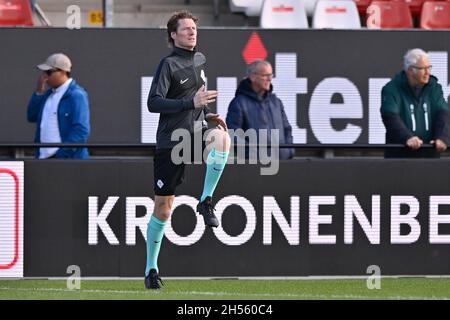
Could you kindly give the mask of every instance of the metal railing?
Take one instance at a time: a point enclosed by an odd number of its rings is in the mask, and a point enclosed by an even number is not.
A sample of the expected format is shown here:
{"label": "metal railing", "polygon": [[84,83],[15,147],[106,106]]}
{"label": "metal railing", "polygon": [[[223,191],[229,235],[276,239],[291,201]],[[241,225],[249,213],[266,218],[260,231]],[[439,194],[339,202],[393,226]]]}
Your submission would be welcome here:
{"label": "metal railing", "polygon": [[[0,142],[0,156],[14,159],[27,158],[25,157],[33,158],[35,150],[42,147],[75,148],[85,147],[89,149],[91,154],[95,157],[131,157],[135,156],[142,157],[146,157],[153,156],[157,145],[154,143],[29,143],[31,142],[10,143]],[[296,149],[296,156],[302,156],[325,158],[332,158],[336,157],[336,153],[346,156],[375,156],[383,157],[384,150],[394,148],[407,148],[402,144],[279,144],[278,148],[292,148]],[[270,148],[270,145],[260,145],[249,144],[245,145],[234,145],[235,148],[240,147],[244,147],[254,148],[263,147]],[[432,149],[435,145],[428,144],[424,144],[421,149]],[[450,156],[450,151],[447,155]]]}
{"label": "metal railing", "polygon": [[[26,142],[18,143],[4,143],[0,142],[0,148],[37,148],[44,147],[77,148],[83,147],[88,148],[155,148],[157,143],[30,143]],[[279,144],[278,147],[283,148],[316,149],[376,149],[399,148],[406,147],[402,144],[297,144],[294,143],[290,144]],[[248,144],[244,145],[233,145],[236,147],[240,147],[244,146],[251,147],[270,147],[270,143],[266,145],[262,144]],[[434,148],[434,145],[430,144],[424,144],[421,148]]]}

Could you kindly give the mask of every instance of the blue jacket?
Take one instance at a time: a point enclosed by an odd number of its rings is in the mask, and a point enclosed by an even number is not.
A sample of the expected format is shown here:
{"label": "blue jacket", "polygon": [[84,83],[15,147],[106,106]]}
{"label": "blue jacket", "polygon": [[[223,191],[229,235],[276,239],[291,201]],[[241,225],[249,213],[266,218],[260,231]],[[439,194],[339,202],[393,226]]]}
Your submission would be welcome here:
{"label": "blue jacket", "polygon": [[[263,97],[259,96],[251,87],[251,82],[247,77],[240,82],[234,98],[229,105],[226,122],[229,129],[243,129],[244,131],[251,128],[256,130],[263,129],[271,130],[272,129],[279,129],[279,144],[289,144],[293,142],[292,133],[292,128],[287,119],[282,102],[276,95],[272,93],[272,85],[269,92]],[[289,159],[293,157],[294,153],[294,149],[280,148],[280,159]]]}
{"label": "blue jacket", "polygon": [[[61,138],[62,143],[86,143],[90,133],[89,112],[89,104],[87,92],[73,80],[70,84],[67,90],[63,96],[58,106],[58,121]],[[37,122],[35,138],[35,142],[40,142],[40,126],[42,118],[42,113],[47,99],[52,92],[51,88],[42,95],[33,94],[28,105],[27,118],[29,122]],[[56,158],[66,158],[85,159],[89,158],[89,154],[87,148],[60,148],[56,154]]]}

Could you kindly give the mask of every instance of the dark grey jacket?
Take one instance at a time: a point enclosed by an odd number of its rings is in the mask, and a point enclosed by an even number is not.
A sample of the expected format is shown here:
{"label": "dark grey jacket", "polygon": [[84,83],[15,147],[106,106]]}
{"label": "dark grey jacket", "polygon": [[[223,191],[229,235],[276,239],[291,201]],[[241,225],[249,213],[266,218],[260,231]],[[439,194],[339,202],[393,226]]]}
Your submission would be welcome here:
{"label": "dark grey jacket", "polygon": [[178,141],[171,141],[172,132],[177,129],[186,129],[193,135],[195,126],[195,131],[203,129],[202,123],[205,117],[210,111],[207,107],[195,109],[193,99],[197,91],[205,82],[205,67],[206,59],[204,55],[196,50],[192,51],[174,47],[173,52],[168,56],[162,59],[158,66],[156,73],[154,77],[148,98],[147,104],[149,112],[160,113],[157,134],[157,149],[171,148],[178,144]]}
{"label": "dark grey jacket", "polygon": [[[226,122],[229,129],[241,129],[245,130],[252,129],[258,130],[265,129],[269,132],[273,129],[279,129],[279,139],[278,143],[283,144],[289,144],[293,143],[292,128],[286,116],[282,102],[272,91],[272,85],[269,92],[265,96],[261,97],[252,89],[250,80],[247,77],[240,82],[234,98],[229,105]],[[295,150],[288,148],[280,148],[280,159],[290,159],[293,157]]]}

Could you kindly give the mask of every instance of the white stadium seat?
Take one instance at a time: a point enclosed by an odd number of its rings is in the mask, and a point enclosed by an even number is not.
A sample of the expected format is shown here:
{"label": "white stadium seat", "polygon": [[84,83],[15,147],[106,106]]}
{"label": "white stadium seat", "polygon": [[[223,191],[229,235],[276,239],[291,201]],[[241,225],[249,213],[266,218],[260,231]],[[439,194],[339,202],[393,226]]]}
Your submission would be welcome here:
{"label": "white stadium seat", "polygon": [[229,0],[229,5],[230,11],[234,13],[245,12],[245,8],[246,8],[245,4],[250,1],[242,0]]}
{"label": "white stadium seat", "polygon": [[260,16],[261,12],[261,10],[264,0],[229,0],[229,3],[230,11],[234,13],[240,13],[240,12],[244,13],[248,16]]}
{"label": "white stadium seat", "polygon": [[312,28],[347,29],[361,29],[361,24],[357,7],[355,2],[351,0],[319,0],[316,5],[313,17]]}
{"label": "white stadium seat", "polygon": [[304,4],[307,16],[308,16],[312,17],[315,9],[316,4],[318,0],[300,0],[298,1],[302,1]]}
{"label": "white stadium seat", "polygon": [[261,14],[260,23],[260,28],[296,29],[308,28],[307,16],[303,2],[298,0],[265,0],[263,6]]}
{"label": "white stadium seat", "polygon": [[251,5],[249,5],[246,7],[245,14],[250,17],[256,17],[261,15],[261,12],[264,0],[250,0]]}

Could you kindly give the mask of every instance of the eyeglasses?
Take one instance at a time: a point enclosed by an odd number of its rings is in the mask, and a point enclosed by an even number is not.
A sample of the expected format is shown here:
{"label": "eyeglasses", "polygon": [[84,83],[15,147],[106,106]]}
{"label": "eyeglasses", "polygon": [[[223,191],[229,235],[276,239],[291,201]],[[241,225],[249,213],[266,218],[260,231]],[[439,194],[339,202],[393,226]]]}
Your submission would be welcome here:
{"label": "eyeglasses", "polygon": [[50,76],[55,72],[59,71],[59,69],[49,69],[51,70],[46,70],[45,72],[47,76]]}
{"label": "eyeglasses", "polygon": [[258,75],[264,78],[268,78],[272,79],[274,76],[274,74],[260,74]]}
{"label": "eyeglasses", "polygon": [[410,66],[413,68],[417,70],[426,70],[431,71],[432,69],[432,65],[423,67],[414,66]]}

